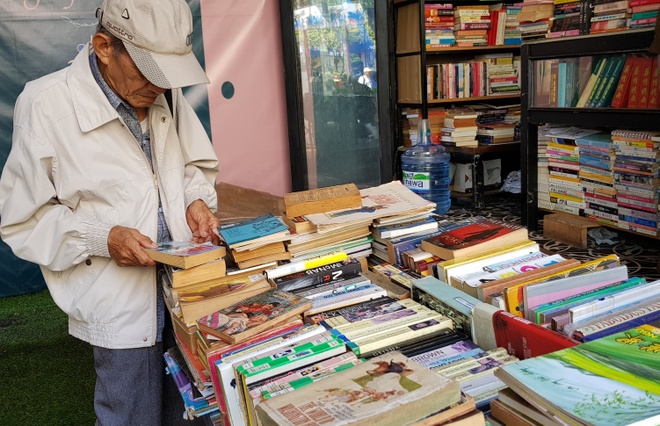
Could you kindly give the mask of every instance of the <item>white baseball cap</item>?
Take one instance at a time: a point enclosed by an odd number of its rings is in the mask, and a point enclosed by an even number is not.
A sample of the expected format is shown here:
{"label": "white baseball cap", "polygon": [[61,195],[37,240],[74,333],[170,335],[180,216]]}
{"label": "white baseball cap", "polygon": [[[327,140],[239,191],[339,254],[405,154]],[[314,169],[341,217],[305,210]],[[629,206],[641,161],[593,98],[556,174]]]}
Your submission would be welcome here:
{"label": "white baseball cap", "polygon": [[185,0],[105,0],[97,12],[97,17],[102,26],[122,41],[134,63],[143,75],[153,84],[159,87],[169,89],[209,83],[208,78],[192,51],[193,26],[191,10]]}

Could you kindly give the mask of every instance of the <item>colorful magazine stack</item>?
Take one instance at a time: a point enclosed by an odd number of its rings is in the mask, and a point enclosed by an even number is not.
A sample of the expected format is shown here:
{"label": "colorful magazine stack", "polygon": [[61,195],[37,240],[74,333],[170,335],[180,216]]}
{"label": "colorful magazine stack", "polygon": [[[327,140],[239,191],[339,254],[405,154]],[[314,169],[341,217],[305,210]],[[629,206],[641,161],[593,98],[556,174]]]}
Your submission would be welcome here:
{"label": "colorful magazine stack", "polygon": [[455,45],[454,30],[454,18],[453,5],[450,3],[424,3],[425,13],[426,49],[449,47]]}

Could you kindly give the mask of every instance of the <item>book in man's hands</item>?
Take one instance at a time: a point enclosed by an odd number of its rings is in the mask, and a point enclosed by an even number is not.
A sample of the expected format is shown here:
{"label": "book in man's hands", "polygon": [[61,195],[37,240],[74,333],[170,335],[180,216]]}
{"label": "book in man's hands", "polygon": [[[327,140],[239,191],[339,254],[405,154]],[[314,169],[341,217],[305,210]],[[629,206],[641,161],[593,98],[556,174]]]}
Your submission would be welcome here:
{"label": "book in man's hands", "polygon": [[426,251],[446,260],[462,257],[482,252],[491,248],[528,240],[528,233],[526,228],[522,225],[497,221],[480,217],[472,223],[433,236],[421,242],[421,248]]}
{"label": "book in man's hands", "polygon": [[312,302],[306,298],[278,289],[271,289],[267,291],[246,299],[210,314],[197,320],[198,328],[232,344],[243,341],[251,336],[283,322],[294,316],[301,314],[312,306]]}
{"label": "book in man's hands", "polygon": [[164,264],[173,266],[182,269],[188,269],[220,258],[226,256],[226,248],[221,246],[216,246],[209,242],[201,243],[174,241],[159,243],[157,248],[151,249],[145,249],[146,253],[155,261]]}
{"label": "book in man's hands", "polygon": [[260,403],[256,408],[258,418],[263,426],[301,424],[306,421],[313,425],[312,420],[322,418],[329,424],[381,424],[402,425],[426,418],[442,409],[457,403],[461,400],[461,392],[458,382],[445,378],[416,362],[409,359],[397,351],[393,351],[338,373],[321,381],[310,384],[302,390],[287,393]]}

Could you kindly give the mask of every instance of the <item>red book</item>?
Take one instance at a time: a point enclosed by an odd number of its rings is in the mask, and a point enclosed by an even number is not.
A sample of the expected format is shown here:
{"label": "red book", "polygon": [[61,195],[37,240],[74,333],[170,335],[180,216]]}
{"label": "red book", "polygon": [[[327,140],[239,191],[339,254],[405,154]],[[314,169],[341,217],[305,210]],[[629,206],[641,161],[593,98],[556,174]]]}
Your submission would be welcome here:
{"label": "red book", "polygon": [[650,91],[652,71],[653,59],[652,57],[644,57],[643,68],[640,70],[641,74],[641,79],[640,84],[638,108],[648,108],[648,104]]}
{"label": "red book", "polygon": [[478,218],[475,222],[460,227],[434,236],[430,238],[423,240],[421,245],[422,249],[445,260],[469,256],[493,248],[508,244],[527,241],[528,237],[527,229],[519,224],[501,222],[483,218]]}
{"label": "red book", "polygon": [[[640,108],[640,100],[643,76],[646,75],[650,75],[650,69],[652,62],[650,57],[639,56],[636,60],[633,66],[627,108]],[[648,68],[648,74],[644,70]]]}
{"label": "red book", "polygon": [[618,83],[610,106],[613,108],[623,108],[627,107],[630,86],[630,82],[632,77],[632,71],[637,57],[632,55],[628,55]]}
{"label": "red book", "polygon": [[509,353],[521,359],[526,359],[574,346],[580,343],[562,334],[505,311],[498,311],[493,316],[493,324],[496,342],[497,346],[506,348]]}
{"label": "red book", "polygon": [[652,109],[657,109],[660,105],[660,94],[659,83],[658,79],[660,78],[659,66],[658,57],[654,56],[652,60],[651,78],[650,82],[649,97],[647,108]]}

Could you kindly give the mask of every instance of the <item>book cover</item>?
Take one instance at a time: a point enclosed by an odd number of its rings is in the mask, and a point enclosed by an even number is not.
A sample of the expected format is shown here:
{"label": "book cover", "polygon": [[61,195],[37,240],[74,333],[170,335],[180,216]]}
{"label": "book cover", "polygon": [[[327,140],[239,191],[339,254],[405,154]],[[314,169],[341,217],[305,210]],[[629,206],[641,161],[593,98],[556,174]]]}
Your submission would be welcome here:
{"label": "book cover", "polygon": [[528,237],[527,229],[521,225],[490,220],[485,218],[479,218],[478,222],[451,230],[423,240],[421,245],[422,249],[439,257],[447,260],[472,255],[489,249],[507,244],[527,241]]}
{"label": "book cover", "polygon": [[525,359],[545,354],[579,344],[580,343],[564,335],[502,310],[500,310],[493,315],[492,319],[497,346],[506,348],[509,354],[513,355],[520,359]]}
{"label": "book cover", "polygon": [[154,261],[182,269],[188,269],[220,258],[226,255],[226,249],[220,246],[216,246],[209,242],[204,243],[200,243],[177,241],[171,241],[169,242],[159,243],[157,248],[151,249],[145,249],[145,251]]}
{"label": "book cover", "polygon": [[198,327],[230,343],[237,343],[251,336],[287,320],[292,317],[301,314],[312,306],[311,301],[291,293],[276,289],[271,289],[256,296],[249,298],[197,320]]}
{"label": "book cover", "polygon": [[307,309],[304,313],[304,317],[312,316],[327,310],[332,310],[347,306],[364,301],[378,298],[387,295],[387,291],[381,287],[368,281],[367,283],[357,285],[353,288],[350,288],[337,293],[319,297],[312,300],[312,306]]}
{"label": "book cover", "polygon": [[354,183],[345,184],[288,193],[283,195],[286,216],[291,219],[296,217],[342,209],[357,208],[362,207],[362,202],[359,190]]}
{"label": "book cover", "polygon": [[361,264],[358,259],[350,258],[294,273],[278,277],[271,280],[274,285],[281,290],[290,291],[298,290],[320,284],[328,284],[332,282],[350,279],[358,276],[362,270]]}
{"label": "book cover", "polygon": [[320,323],[327,328],[331,328],[345,324],[350,324],[400,310],[418,304],[410,299],[399,300],[385,296],[334,310],[326,311],[316,315],[308,316],[307,319],[315,323]]}
{"label": "book cover", "polygon": [[221,239],[231,248],[235,248],[243,244],[246,244],[255,240],[280,235],[289,235],[289,227],[273,214],[269,213],[258,217],[232,223],[225,224],[218,227]]}
{"label": "book cover", "polygon": [[513,390],[543,412],[564,423],[568,421],[579,424],[602,425],[656,424],[660,419],[660,372],[656,347],[660,346],[660,329],[657,324],[646,324],[590,342],[500,367],[495,374]]}
{"label": "book cover", "polygon": [[433,373],[428,369],[404,356],[399,352],[391,352],[336,374],[329,378],[306,387],[304,393],[290,393],[265,401],[256,407],[258,419],[264,426],[277,425],[293,425],[305,421],[311,423],[320,418],[327,419],[327,423],[340,424],[357,424],[358,422],[400,424],[422,419],[461,400],[460,388],[457,382]]}

